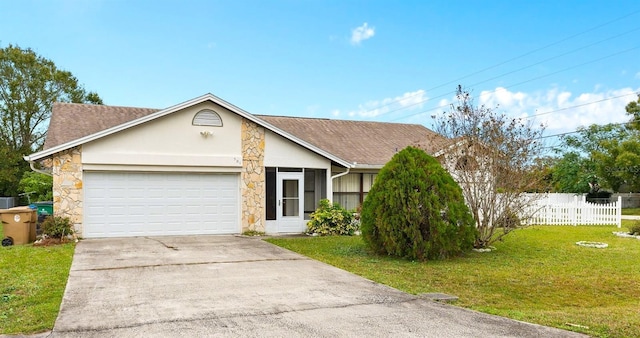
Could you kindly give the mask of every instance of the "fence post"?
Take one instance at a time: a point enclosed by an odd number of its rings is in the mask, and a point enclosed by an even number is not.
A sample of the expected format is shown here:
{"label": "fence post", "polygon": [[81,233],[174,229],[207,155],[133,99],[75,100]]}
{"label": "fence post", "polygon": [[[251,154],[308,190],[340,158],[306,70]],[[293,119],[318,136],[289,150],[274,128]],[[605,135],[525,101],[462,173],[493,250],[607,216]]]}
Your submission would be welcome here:
{"label": "fence post", "polygon": [[572,220],[572,224],[573,226],[577,226],[578,220],[578,211],[577,213],[578,207],[578,201],[577,196],[574,196],[574,203],[571,210]]}
{"label": "fence post", "polygon": [[621,214],[622,202],[622,198],[619,194],[616,206],[616,217],[617,227],[620,228],[621,228]]}

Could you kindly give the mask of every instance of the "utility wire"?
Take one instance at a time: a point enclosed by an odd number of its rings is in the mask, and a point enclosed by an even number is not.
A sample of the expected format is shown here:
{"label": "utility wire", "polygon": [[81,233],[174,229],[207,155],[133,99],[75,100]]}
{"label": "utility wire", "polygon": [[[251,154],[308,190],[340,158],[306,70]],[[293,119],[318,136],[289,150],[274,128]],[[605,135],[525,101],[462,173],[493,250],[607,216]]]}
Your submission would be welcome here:
{"label": "utility wire", "polygon": [[[555,46],[579,36],[593,31],[626,18],[640,13],[640,10],[638,10],[586,30],[541,47],[530,51],[510,59],[506,60],[456,79],[428,89],[423,92],[429,92],[460,81],[498,67],[503,65],[530,55],[542,50]],[[640,30],[640,27],[629,31],[625,32],[573,50],[562,54],[539,62],[501,75],[501,76],[510,74],[539,64],[574,52],[579,50],[584,49],[603,42],[614,39],[626,34],[639,30]],[[369,110],[364,113],[369,113],[381,108],[394,104],[418,95],[418,93],[395,99],[390,102]],[[425,100],[420,101],[420,102],[381,114],[382,115],[392,112],[404,109],[429,100],[448,95],[455,92],[450,92],[443,95]],[[488,80],[475,84],[476,85],[489,81],[498,77],[495,77]]]}
{"label": "utility wire", "polygon": [[568,110],[593,104],[607,101],[632,95],[637,95],[637,93],[631,92],[633,93],[629,93],[617,96],[605,98],[600,100],[590,102],[572,106],[558,109],[549,111],[542,113],[531,115],[532,116],[523,117],[523,119],[527,119],[536,117],[553,113],[561,111]]}
{"label": "utility wire", "polygon": [[[577,68],[609,58],[625,53],[638,49],[640,49],[640,45],[627,49],[592,60],[572,66],[553,72],[543,75],[532,78],[491,91],[487,91],[473,98],[478,98],[482,96],[490,94],[495,93],[500,90],[504,90],[507,88],[511,88],[530,82],[554,75],[563,72]],[[443,108],[449,106],[448,105],[441,105],[422,111],[412,114],[399,117],[390,121],[392,122],[404,119],[438,109]]]}
{"label": "utility wire", "polygon": [[[473,84],[469,87],[474,87],[481,84],[497,79],[501,77],[515,73],[522,70],[530,68],[543,63],[572,53],[579,50],[584,49],[611,39],[606,39],[584,46],[580,47],[571,51],[555,56],[515,70],[507,72]],[[609,55],[599,59],[594,60],[548,74],[511,85],[502,88],[511,87],[533,81],[559,73],[564,71],[583,66],[587,64],[595,62],[633,50],[640,48],[640,46],[635,47],[618,53]],[[453,91],[423,100],[395,109],[376,115],[376,117],[407,109],[413,106],[415,106],[431,100],[444,97],[456,93]],[[631,33],[632,32],[640,30],[640,26],[630,31],[617,35],[616,37]],[[497,92],[499,89],[492,91],[481,94],[484,95]],[[398,100],[398,102],[411,97],[415,95],[411,95]],[[370,110],[366,112],[371,112],[374,110]],[[409,117],[414,115],[408,115]],[[437,107],[433,109],[440,108]],[[381,108],[379,107],[375,109]]]}
{"label": "utility wire", "polygon": [[[561,136],[578,133],[582,131],[583,130],[576,130],[574,131],[561,133],[550,135],[540,136],[542,137],[536,138],[538,139],[542,139],[556,137]],[[626,121],[628,122],[612,123],[606,125],[610,125],[615,126],[620,125],[625,125],[630,124],[636,122],[634,121]]]}

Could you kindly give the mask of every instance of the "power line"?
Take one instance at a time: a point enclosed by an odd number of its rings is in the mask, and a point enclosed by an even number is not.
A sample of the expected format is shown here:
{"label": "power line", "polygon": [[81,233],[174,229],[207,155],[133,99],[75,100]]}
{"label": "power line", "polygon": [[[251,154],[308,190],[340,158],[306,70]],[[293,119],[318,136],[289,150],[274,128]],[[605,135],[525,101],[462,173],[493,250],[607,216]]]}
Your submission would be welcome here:
{"label": "power line", "polygon": [[[473,84],[469,87],[474,87],[492,80],[494,80],[506,75],[512,74],[522,70],[530,68],[540,64],[572,53],[579,50],[584,49],[611,39],[609,38],[597,42],[586,45],[565,53],[558,55],[512,71],[507,72],[497,76]],[[522,82],[503,87],[505,88],[512,87],[537,80],[543,78],[592,63],[640,48],[640,46],[635,47],[612,54],[593,60],[554,72],[537,77],[532,78]],[[421,100],[417,102],[392,110],[382,113],[376,116],[377,117],[385,115],[412,107],[434,99],[441,98],[455,93],[455,91],[451,91],[425,100]],[[620,34],[614,37],[618,37],[636,31],[640,30],[640,27]],[[497,92],[498,90],[486,92],[483,95]],[[414,95],[404,97],[398,101],[408,98]],[[408,115],[407,117],[413,116],[418,114]],[[442,106],[433,108],[436,109],[442,107]],[[366,111],[371,113],[372,110]]]}
{"label": "power line", "polygon": [[[627,49],[595,59],[579,64],[572,66],[550,73],[536,77],[523,81],[513,84],[491,91],[487,91],[473,98],[478,98],[481,96],[490,94],[495,93],[499,90],[503,90],[507,88],[511,88],[530,82],[554,75],[563,72],[577,68],[609,58],[625,53],[638,49],[640,49],[640,45]],[[414,116],[422,114],[436,109],[443,108],[449,106],[448,105],[441,105],[416,113],[404,116],[391,120],[392,122],[408,118]],[[387,112],[386,114],[391,112]]]}
{"label": "power line", "polygon": [[[542,139],[556,137],[561,136],[578,133],[582,131],[583,130],[576,130],[574,131],[561,133],[550,135],[542,136],[536,139]],[[615,126],[621,125],[625,125],[630,124],[636,122],[634,121],[626,121],[628,122],[612,123],[606,125],[610,125]]]}
{"label": "power line", "polygon": [[554,110],[525,117],[522,119],[527,119],[540,116],[549,114],[561,111],[568,110],[593,104],[607,101],[632,95],[637,95],[637,93],[631,92],[633,93],[629,93],[617,96],[605,98],[600,100],[593,101],[586,103],[572,106]]}
{"label": "power line", "polygon": [[[625,15],[601,24],[570,36],[536,49],[530,51],[509,59],[466,75],[456,79],[439,85],[426,90],[425,93],[455,83],[459,83],[459,81],[495,68],[530,55],[540,51],[562,43],[595,30],[640,13],[640,9]],[[549,59],[541,61],[532,65],[522,68],[513,71],[502,75],[507,75],[536,65],[574,52],[578,50],[584,49],[603,42],[613,39],[640,29],[640,27],[629,31],[625,32],[603,40],[579,48]],[[390,102],[369,110],[364,113],[369,113],[381,108],[394,104],[418,95],[418,93],[408,96],[395,99]],[[407,106],[381,114],[381,115],[400,110],[428,101],[428,100],[423,100],[418,103]],[[446,96],[454,92],[450,92],[438,97]],[[497,77],[478,83],[479,84],[489,81]]]}

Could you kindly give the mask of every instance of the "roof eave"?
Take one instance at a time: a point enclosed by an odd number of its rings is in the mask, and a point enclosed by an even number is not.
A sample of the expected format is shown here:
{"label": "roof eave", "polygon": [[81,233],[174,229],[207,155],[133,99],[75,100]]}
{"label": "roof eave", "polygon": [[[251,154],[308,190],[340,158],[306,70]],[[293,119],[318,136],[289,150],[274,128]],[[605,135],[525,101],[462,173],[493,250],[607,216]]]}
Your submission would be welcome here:
{"label": "roof eave", "polygon": [[357,163],[351,168],[354,169],[365,169],[372,170],[370,169],[379,170],[383,168],[385,164],[361,164]]}
{"label": "roof eave", "polygon": [[319,148],[300,139],[282,130],[234,105],[210,93],[189,100],[159,111],[119,125],[48,149],[22,157],[27,161],[35,161],[46,158],[54,154],[92,141],[147,122],[183,109],[206,101],[210,101],[223,107],[259,125],[272,131],[277,134],[314,152],[328,159],[346,167],[353,167],[353,164]]}

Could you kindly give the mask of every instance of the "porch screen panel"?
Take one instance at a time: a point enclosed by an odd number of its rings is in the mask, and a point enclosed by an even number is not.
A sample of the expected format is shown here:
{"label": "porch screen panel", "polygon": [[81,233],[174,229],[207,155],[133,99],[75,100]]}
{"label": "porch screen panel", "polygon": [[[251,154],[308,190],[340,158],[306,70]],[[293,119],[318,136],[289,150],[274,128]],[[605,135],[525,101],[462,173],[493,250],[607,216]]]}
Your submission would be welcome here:
{"label": "porch screen panel", "polygon": [[272,167],[268,167],[264,169],[266,174],[265,180],[266,180],[265,184],[266,212],[266,220],[276,220],[277,207],[276,184],[276,168]]}
{"label": "porch screen panel", "polygon": [[316,210],[319,205],[320,200],[326,198],[326,169],[304,169],[304,217],[306,220],[310,220],[310,215]]}

